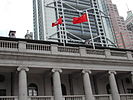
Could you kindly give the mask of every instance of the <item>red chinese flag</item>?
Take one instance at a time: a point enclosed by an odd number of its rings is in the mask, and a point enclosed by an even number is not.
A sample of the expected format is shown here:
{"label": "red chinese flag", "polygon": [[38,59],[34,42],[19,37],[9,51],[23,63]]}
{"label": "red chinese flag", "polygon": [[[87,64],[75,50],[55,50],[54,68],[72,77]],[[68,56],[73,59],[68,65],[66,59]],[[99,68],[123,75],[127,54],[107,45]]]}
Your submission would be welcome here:
{"label": "red chinese flag", "polygon": [[62,24],[62,17],[61,17],[54,23],[52,23],[52,27],[56,26],[57,25]]}
{"label": "red chinese flag", "polygon": [[73,17],[73,24],[77,24],[82,23],[88,21],[86,12],[85,14],[81,15],[83,16],[77,17]]}

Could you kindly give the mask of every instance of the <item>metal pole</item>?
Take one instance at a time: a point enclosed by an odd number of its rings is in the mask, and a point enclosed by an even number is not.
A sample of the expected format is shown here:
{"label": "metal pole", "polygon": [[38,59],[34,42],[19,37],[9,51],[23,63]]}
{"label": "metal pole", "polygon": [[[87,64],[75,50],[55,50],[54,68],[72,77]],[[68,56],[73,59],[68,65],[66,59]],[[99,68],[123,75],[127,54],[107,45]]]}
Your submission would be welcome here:
{"label": "metal pole", "polygon": [[88,11],[86,9],[87,18],[90,31],[92,44],[93,45],[93,49],[95,49],[95,45],[92,32],[91,27],[89,20]]}

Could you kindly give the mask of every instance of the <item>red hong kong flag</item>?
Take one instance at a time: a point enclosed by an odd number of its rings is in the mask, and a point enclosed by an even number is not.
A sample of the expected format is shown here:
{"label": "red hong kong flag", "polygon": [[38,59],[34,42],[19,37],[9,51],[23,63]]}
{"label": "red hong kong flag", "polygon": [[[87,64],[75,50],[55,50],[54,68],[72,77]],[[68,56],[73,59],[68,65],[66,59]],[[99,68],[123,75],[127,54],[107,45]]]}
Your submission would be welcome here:
{"label": "red hong kong flag", "polygon": [[81,15],[83,16],[77,17],[73,17],[73,24],[77,24],[82,23],[88,21],[86,12],[85,14]]}
{"label": "red hong kong flag", "polygon": [[61,17],[54,23],[52,23],[52,27],[53,27],[59,24],[62,24],[62,17]]}

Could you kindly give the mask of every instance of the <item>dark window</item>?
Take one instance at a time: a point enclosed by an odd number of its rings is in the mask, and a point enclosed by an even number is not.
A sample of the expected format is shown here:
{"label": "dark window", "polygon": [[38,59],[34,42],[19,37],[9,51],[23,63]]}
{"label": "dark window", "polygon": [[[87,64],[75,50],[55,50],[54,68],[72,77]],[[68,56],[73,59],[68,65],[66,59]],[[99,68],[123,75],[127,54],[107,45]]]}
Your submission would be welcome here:
{"label": "dark window", "polygon": [[132,88],[128,88],[127,91],[129,93],[133,93],[133,89]]}
{"label": "dark window", "polygon": [[38,94],[38,88],[36,84],[32,83],[30,85],[29,83],[28,90],[28,95],[31,96],[37,96]]}
{"label": "dark window", "polygon": [[67,95],[66,88],[64,84],[61,84],[62,92],[63,95]]}
{"label": "dark window", "polygon": [[6,96],[6,89],[0,89],[0,96]]}
{"label": "dark window", "polygon": [[4,82],[5,80],[5,76],[4,75],[0,75],[0,82]]}
{"label": "dark window", "polygon": [[109,84],[106,85],[106,90],[108,94],[111,94],[111,89]]}

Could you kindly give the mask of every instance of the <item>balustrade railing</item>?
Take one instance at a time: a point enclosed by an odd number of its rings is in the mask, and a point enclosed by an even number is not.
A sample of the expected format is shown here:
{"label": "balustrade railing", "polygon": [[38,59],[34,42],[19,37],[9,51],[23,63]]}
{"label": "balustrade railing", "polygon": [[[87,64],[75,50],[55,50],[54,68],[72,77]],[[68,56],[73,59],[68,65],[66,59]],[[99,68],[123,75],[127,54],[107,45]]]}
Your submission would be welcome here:
{"label": "balustrade railing", "polygon": [[55,53],[65,55],[70,55],[83,56],[89,57],[89,56],[93,57],[97,56],[95,57],[102,57],[113,58],[128,59],[133,60],[133,51],[129,51],[132,53],[127,53],[127,51],[120,51],[108,49],[94,49],[83,47],[82,48],[78,47],[64,46],[60,46],[57,44],[52,45],[50,44],[33,43],[28,43],[24,41],[10,41],[0,40],[0,50],[7,50],[5,51],[9,50],[10,52],[10,50],[21,51],[21,49],[24,53],[24,51],[29,52],[42,53],[57,54]]}
{"label": "balustrade railing", "polygon": [[111,51],[110,54],[111,52],[111,56],[123,57],[127,57],[127,53],[122,51]]}
{"label": "balustrade railing", "polygon": [[29,99],[27,100],[54,100],[53,97],[54,96],[29,96]]}
{"label": "balustrade railing", "polygon": [[68,96],[63,96],[64,99],[62,100],[85,100],[85,96],[83,95],[70,95]]}
{"label": "balustrade railing", "polygon": [[[85,100],[85,95],[66,95],[68,96],[63,96],[63,100]],[[54,97],[52,96],[30,96],[29,95],[28,100],[54,100]],[[112,100],[112,97],[110,93],[110,95],[108,94],[103,94],[101,95],[94,95],[95,99],[96,100]],[[120,100],[133,100],[133,94],[120,94]],[[18,100],[18,97],[16,96],[0,96],[0,100]]]}
{"label": "balustrade railing", "polygon": [[79,48],[75,47],[67,47],[59,46],[58,49],[59,52],[64,52],[75,53],[79,53]]}
{"label": "balustrade railing", "polygon": [[16,96],[0,96],[0,100],[18,100],[18,97]]}
{"label": "balustrade railing", "polygon": [[8,48],[17,49],[18,47],[18,42],[6,41],[0,41],[0,48]]}
{"label": "balustrade railing", "polygon": [[111,95],[105,94],[101,95],[94,95],[95,99],[96,100],[112,100],[112,99]]}
{"label": "balustrade railing", "polygon": [[51,51],[51,46],[50,45],[38,44],[33,43],[35,44],[31,43],[27,43],[26,45],[26,49],[34,50],[45,51]]}
{"label": "balustrade railing", "polygon": [[86,49],[86,53],[88,54],[97,55],[105,55],[105,51],[104,50],[100,50],[96,49],[97,50],[91,49]]}
{"label": "balustrade railing", "polygon": [[120,94],[120,96],[121,100],[133,100],[133,94]]}

